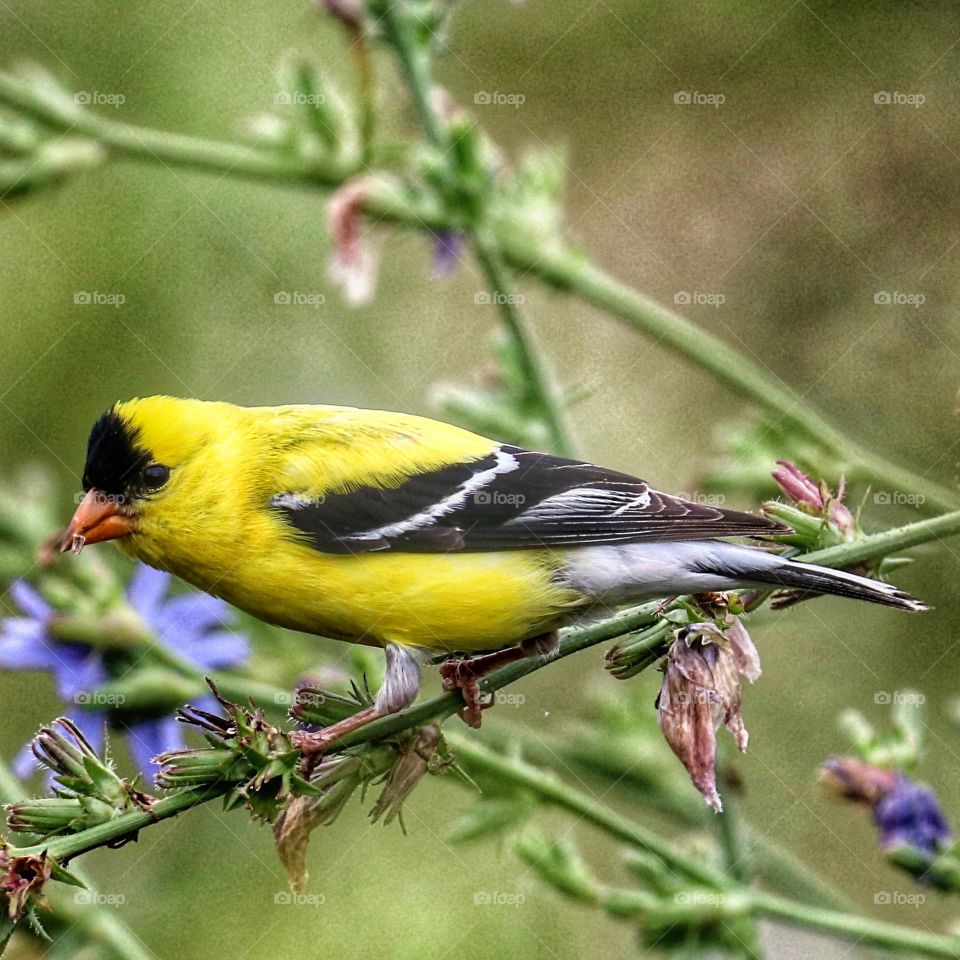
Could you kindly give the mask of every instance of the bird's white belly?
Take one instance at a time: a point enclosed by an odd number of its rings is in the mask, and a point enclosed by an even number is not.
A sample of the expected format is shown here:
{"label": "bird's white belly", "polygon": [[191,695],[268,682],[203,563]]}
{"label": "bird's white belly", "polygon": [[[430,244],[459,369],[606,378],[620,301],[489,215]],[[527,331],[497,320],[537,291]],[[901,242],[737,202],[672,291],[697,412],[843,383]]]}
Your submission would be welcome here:
{"label": "bird's white belly", "polygon": [[741,584],[737,580],[696,569],[700,561],[714,557],[728,545],[712,541],[690,541],[684,542],[641,543],[592,546],[569,550],[562,572],[563,579],[577,591],[602,603],[613,605],[634,601],[699,592],[729,590]]}

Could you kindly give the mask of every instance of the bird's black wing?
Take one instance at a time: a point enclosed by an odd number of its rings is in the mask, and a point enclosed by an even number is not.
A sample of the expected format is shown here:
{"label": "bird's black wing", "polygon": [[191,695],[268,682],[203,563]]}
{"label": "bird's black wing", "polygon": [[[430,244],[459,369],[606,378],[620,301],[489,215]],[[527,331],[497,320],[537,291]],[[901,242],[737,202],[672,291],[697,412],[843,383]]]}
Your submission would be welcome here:
{"label": "bird's black wing", "polygon": [[626,543],[641,541],[672,541],[737,536],[765,536],[789,531],[773,520],[674,498],[651,489],[643,480],[597,466],[502,444],[482,459],[418,474],[391,488],[364,486],[351,491],[313,498],[293,492],[278,493],[270,501],[288,523],[323,553],[344,554],[381,550],[408,552],[482,551]]}

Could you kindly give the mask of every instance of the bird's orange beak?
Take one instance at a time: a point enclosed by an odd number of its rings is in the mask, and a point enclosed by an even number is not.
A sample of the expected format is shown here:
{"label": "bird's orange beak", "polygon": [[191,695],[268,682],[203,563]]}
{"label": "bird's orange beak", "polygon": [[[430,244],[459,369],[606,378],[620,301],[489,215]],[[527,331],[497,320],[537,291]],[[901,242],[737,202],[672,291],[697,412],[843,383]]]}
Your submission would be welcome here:
{"label": "bird's orange beak", "polygon": [[75,554],[79,554],[84,545],[116,539],[129,535],[135,528],[134,516],[121,500],[91,488],[85,495],[67,528],[58,540],[61,552],[72,550]]}

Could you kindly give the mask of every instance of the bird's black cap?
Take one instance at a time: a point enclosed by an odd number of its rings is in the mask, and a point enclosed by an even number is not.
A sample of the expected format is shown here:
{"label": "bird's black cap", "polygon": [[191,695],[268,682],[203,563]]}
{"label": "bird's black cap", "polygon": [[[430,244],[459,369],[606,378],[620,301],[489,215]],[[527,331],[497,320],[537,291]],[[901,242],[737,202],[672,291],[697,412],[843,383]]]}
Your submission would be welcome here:
{"label": "bird's black cap", "polygon": [[104,413],[93,426],[89,436],[86,461],[82,481],[84,490],[96,489],[106,494],[121,495],[137,483],[143,468],[149,461],[149,453],[139,446],[137,432],[112,408]]}

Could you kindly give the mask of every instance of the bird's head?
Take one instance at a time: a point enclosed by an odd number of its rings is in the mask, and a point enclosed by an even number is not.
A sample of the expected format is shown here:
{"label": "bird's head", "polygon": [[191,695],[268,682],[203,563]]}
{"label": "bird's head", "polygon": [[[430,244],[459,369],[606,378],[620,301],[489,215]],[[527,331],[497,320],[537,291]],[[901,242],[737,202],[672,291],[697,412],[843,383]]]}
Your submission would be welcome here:
{"label": "bird's head", "polygon": [[188,518],[205,509],[204,499],[216,493],[216,481],[209,482],[211,464],[238,408],[224,404],[157,396],[116,404],[99,418],[91,430],[82,481],[84,496],[60,542],[62,549],[78,552],[86,544],[123,539],[120,544],[127,552],[140,553],[132,541],[158,538],[174,518]]}

